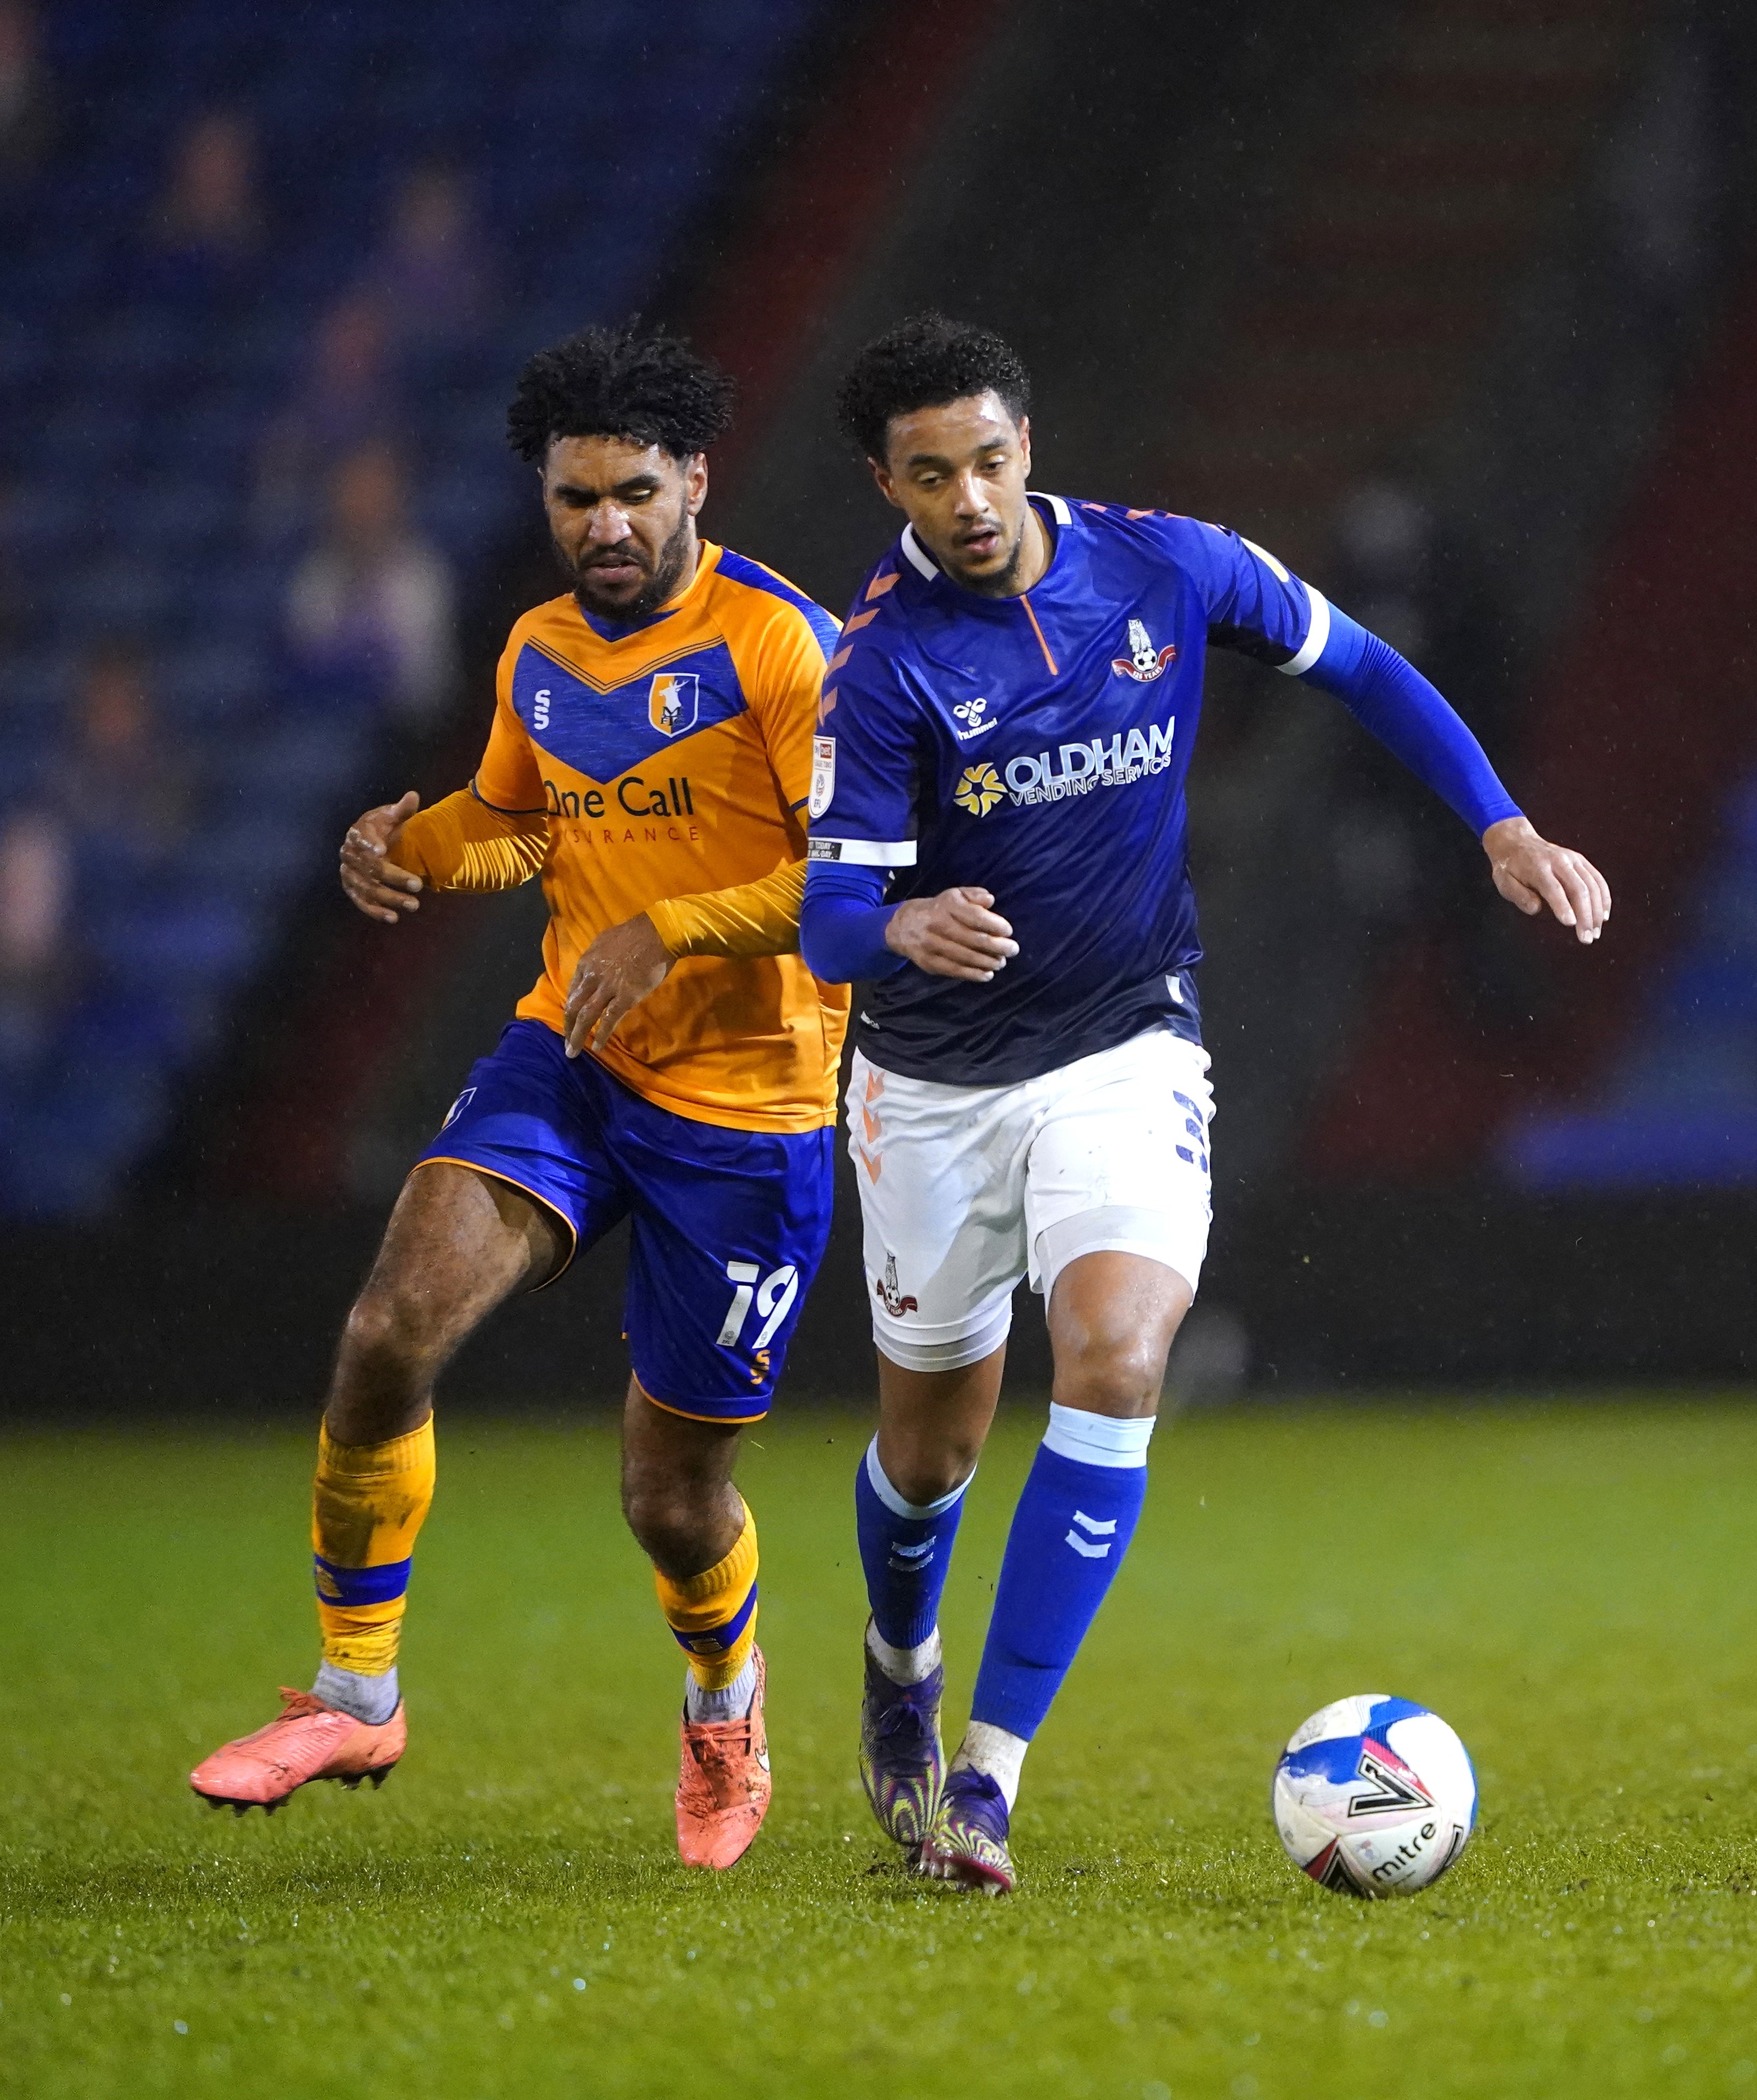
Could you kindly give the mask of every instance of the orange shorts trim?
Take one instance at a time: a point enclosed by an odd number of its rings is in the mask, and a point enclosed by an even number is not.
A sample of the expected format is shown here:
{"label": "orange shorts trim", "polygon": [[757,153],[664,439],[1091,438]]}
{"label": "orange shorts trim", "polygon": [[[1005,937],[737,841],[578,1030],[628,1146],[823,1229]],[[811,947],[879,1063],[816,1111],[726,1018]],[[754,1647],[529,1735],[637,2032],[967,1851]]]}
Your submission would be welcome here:
{"label": "orange shorts trim", "polygon": [[631,1373],[632,1382],[641,1397],[662,1411],[680,1418],[723,1426],[746,1426],[764,1420],[769,1410],[766,1408],[758,1414],[746,1416],[734,1416],[720,1414],[703,1414],[659,1400],[647,1391],[636,1374]]}
{"label": "orange shorts trim", "polygon": [[557,1207],[535,1190],[511,1176],[469,1160],[445,1155],[428,1155],[414,1162],[411,1173],[430,1165],[447,1164],[464,1169],[482,1177],[498,1180],[520,1191],[558,1221],[567,1235],[568,1245],[566,1260],[540,1283],[529,1287],[528,1295],[556,1283],[571,1265],[578,1251],[578,1235],[570,1220]]}

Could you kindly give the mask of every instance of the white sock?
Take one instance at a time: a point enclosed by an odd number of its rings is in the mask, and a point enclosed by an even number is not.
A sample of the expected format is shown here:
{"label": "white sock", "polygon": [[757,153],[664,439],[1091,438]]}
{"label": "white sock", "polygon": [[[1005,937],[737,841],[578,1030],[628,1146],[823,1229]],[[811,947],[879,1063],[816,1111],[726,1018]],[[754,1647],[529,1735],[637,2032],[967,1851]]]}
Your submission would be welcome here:
{"label": "white sock", "polygon": [[381,1674],[371,1675],[344,1670],[325,1661],[321,1663],[312,1688],[314,1694],[325,1703],[369,1725],[378,1725],[390,1720],[400,1699],[397,1666]]}
{"label": "white sock", "polygon": [[1029,1745],[1028,1740],[993,1725],[972,1721],[968,1726],[962,1744],[949,1767],[952,1771],[971,1767],[993,1779],[1000,1786],[1010,1815],[1017,1798],[1024,1759]]}
{"label": "white sock", "polygon": [[686,1673],[685,1708],[686,1719],[692,1723],[720,1723],[742,1718],[751,1705],[756,1689],[756,1665],[753,1653],[733,1683],[719,1690],[706,1690],[698,1683],[692,1672]]}
{"label": "white sock", "polygon": [[911,1686],[920,1682],[941,1663],[943,1652],[940,1633],[936,1626],[926,1641],[913,1648],[897,1648],[883,1639],[873,1622],[869,1621],[865,1635],[866,1648],[886,1677],[900,1686]]}

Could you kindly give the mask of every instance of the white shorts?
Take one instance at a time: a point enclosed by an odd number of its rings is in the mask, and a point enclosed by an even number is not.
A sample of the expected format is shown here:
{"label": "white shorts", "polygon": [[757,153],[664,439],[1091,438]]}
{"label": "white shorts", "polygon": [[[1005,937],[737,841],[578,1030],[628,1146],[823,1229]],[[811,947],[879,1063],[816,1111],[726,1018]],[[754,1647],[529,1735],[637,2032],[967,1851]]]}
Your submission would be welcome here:
{"label": "white shorts", "polygon": [[1196,1288],[1211,1218],[1208,1127],[1213,1111],[1205,1050],[1157,1027],[1124,1043],[1024,1082],[987,1088],[949,1085],[887,1073],[856,1054],[847,1099],[851,1149],[861,1198],[865,1264],[871,1290],[875,1343],[884,1355],[906,1369],[956,1369],[990,1354],[1010,1331],[1011,1295],[1022,1276],[1047,1303],[1059,1272],[1078,1255],[1110,1249],[1140,1255],[1167,1264]]}

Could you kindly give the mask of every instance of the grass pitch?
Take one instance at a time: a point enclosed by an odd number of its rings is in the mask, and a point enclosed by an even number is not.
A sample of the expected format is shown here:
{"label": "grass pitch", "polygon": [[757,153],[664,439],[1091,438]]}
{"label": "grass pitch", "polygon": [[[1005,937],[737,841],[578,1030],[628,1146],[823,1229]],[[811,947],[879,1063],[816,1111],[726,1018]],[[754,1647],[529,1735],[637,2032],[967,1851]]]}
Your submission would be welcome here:
{"label": "grass pitch", "polygon": [[[776,1806],[747,1860],[711,1881],[676,1863],[669,1826],[680,1668],[616,1510],[612,1433],[441,1423],[439,1500],[418,1556],[404,1661],[413,1717],[411,1754],[381,1793],[309,1788],[273,1822],[209,1812],[186,1792],[187,1767],[214,1743],[268,1718],[276,1682],[308,1682],[314,1645],[302,1525],[311,1450],[305,1436],[40,1436],[1,1443],[0,2092],[38,2096],[469,2100],[498,2095],[1174,2096],[1757,2096],[1757,1557],[1750,1512],[1757,1414],[1745,1405],[1597,1407],[1248,1411],[1180,1423],[1157,1444],[1147,1516],[1116,1590],[1030,1761],[1016,1824],[1021,1891],[993,1903],[905,1879],[868,1820],[852,1758],[862,1608],[849,1509],[860,1422],[798,1413],[761,1432],[741,1475],[761,1524]],[[1395,1691],[1437,1707],[1475,1753],[1484,1808],[1477,1837],[1451,1877],[1423,1898],[1365,1906],[1318,1890],[1281,1857],[1265,1807],[1274,1755],[1309,1710],[1358,1690]],[[946,1614],[955,1731],[1037,1409],[1004,1416],[971,1498]]]}

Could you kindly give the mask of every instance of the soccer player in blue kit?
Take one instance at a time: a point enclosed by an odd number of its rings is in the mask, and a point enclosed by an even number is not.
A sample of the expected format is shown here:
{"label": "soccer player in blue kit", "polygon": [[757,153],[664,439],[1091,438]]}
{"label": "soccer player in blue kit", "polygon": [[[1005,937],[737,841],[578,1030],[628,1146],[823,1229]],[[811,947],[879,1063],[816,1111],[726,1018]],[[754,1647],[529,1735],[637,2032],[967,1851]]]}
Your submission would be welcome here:
{"label": "soccer player in blue kit", "polygon": [[[930,314],[907,321],[859,355],[839,394],[843,423],[907,526],[863,585],[826,673],[816,742],[801,951],[821,980],[870,982],[847,1097],[878,1360],[879,1427],[856,1472],[857,1532],[869,1593],[861,1767],[878,1819],[931,1875],[1000,1893],[1014,1885],[1008,1829],[1024,1756],[1125,1554],[1144,1499],[1147,1454],[1169,1348],[1196,1290],[1209,1223],[1209,1091],[1193,970],[1200,954],[1187,860],[1185,796],[1208,646],[1232,647],[1333,694],[1477,832],[1499,893],[1530,915],[1547,908],[1583,943],[1596,942],[1610,910],[1608,885],[1583,856],[1543,840],[1511,800],[1464,721],[1411,665],[1252,543],[1224,528],[1160,510],[1029,493],[1028,376],[993,334]],[[947,1769],[939,1732],[943,1674],[937,1613],[962,1502],[997,1401],[1014,1289],[1023,1276],[1044,1299],[1055,1366],[1049,1425],[1015,1512],[963,1743]]]}

